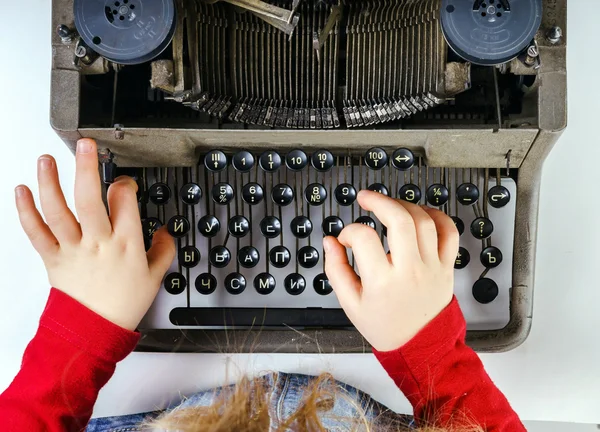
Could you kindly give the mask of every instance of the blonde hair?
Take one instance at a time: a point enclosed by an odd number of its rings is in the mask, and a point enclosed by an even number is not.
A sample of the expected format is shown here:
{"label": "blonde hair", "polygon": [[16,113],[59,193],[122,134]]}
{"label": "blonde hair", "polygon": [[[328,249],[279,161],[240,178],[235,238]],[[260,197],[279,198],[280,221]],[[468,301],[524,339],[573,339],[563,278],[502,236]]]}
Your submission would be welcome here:
{"label": "blonde hair", "polygon": [[145,422],[142,426],[143,430],[171,432],[266,432],[272,430],[278,432],[326,432],[331,429],[324,428],[322,421],[333,408],[337,398],[343,398],[353,406],[356,416],[341,418],[331,418],[343,426],[336,426],[335,431],[354,432],[484,432],[483,428],[476,426],[468,426],[446,429],[433,426],[429,427],[411,428],[401,418],[390,411],[386,411],[371,420],[359,401],[352,397],[334,381],[330,374],[323,374],[312,381],[303,392],[304,396],[296,411],[281,421],[270,411],[269,398],[273,391],[266,381],[260,378],[252,379],[244,378],[234,386],[224,389],[214,397],[213,403],[209,406],[179,407],[165,413],[156,419]]}

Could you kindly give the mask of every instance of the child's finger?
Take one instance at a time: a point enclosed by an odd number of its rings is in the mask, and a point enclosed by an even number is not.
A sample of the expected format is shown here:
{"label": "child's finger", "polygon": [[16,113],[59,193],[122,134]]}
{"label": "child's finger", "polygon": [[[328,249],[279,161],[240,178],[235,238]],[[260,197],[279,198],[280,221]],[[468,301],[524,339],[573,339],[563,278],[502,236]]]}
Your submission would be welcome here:
{"label": "child's finger", "polygon": [[77,144],[76,165],[75,190],[75,205],[80,222],[83,235],[96,238],[104,238],[109,236],[112,232],[112,228],[105,208],[102,200],[98,162],[97,149],[95,141],[91,139],[80,139]]}
{"label": "child's finger", "polygon": [[399,204],[405,208],[413,219],[417,237],[417,242],[421,258],[426,263],[435,262],[439,262],[438,245],[438,241],[436,225],[428,213],[421,206],[404,201],[398,200]]}
{"label": "child's finger", "polygon": [[165,225],[155,232],[151,247],[147,253],[147,257],[150,271],[154,278],[161,281],[162,279],[169,268],[175,256],[176,252],[175,242],[168,232]]}
{"label": "child's finger", "polygon": [[414,222],[410,214],[400,203],[377,192],[365,191],[361,191],[358,195],[358,200],[361,207],[366,210],[373,212],[382,224],[386,226],[387,230],[388,242],[392,259],[392,262],[402,262],[409,258],[413,258],[417,249],[417,236]]}
{"label": "child's finger", "polygon": [[136,241],[140,244],[143,244],[143,239],[140,215],[137,202],[137,183],[130,177],[123,176],[116,179],[114,183],[108,188],[107,199],[113,231],[119,236]]}
{"label": "child's finger", "polygon": [[389,271],[391,267],[384,250],[379,236],[375,230],[365,225],[354,223],[343,229],[338,238],[339,243],[344,246],[351,249],[362,279],[369,285],[368,280],[375,279],[381,275]]}
{"label": "child's finger", "polygon": [[44,261],[51,254],[56,252],[59,248],[59,243],[41,216],[35,205],[31,191],[26,186],[20,185],[15,190],[15,199],[21,225],[24,231],[35,249],[40,255]]}
{"label": "child's finger", "polygon": [[325,271],[343,309],[351,309],[355,308],[359,301],[362,288],[360,279],[356,274],[353,268],[349,265],[346,248],[342,245],[333,237],[325,237],[323,242],[325,253]]}
{"label": "child's finger", "polygon": [[442,263],[446,265],[454,265],[458,251],[459,243],[459,234],[454,223],[451,218],[439,210],[427,207],[423,209],[429,214],[436,226],[438,237],[438,248],[439,258]]}
{"label": "child's finger", "polygon": [[79,242],[81,238],[81,232],[80,227],[74,215],[68,207],[62,190],[59,181],[56,163],[53,157],[47,155],[39,157],[38,164],[38,179],[40,200],[43,213],[47,224],[58,241],[62,244],[75,244]]}

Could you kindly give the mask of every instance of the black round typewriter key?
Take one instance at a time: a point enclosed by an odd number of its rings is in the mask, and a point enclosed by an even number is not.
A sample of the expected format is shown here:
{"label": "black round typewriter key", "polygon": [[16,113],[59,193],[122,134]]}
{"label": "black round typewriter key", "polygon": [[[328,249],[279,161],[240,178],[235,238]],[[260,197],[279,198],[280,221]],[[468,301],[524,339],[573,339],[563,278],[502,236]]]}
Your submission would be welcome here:
{"label": "black round typewriter key", "polygon": [[447,203],[449,198],[449,194],[448,190],[444,185],[440,184],[432,184],[428,189],[426,193],[427,202],[432,205],[437,207],[442,206]]}
{"label": "black round typewriter key", "polygon": [[484,217],[479,217],[472,222],[470,228],[473,236],[478,239],[485,239],[491,236],[493,232],[494,228],[493,223],[488,219]]}
{"label": "black round typewriter key", "polygon": [[388,155],[383,149],[379,148],[371,148],[365,155],[365,163],[368,168],[375,170],[380,170],[384,168],[388,163]]}
{"label": "black round typewriter key", "polygon": [[308,162],[308,158],[305,152],[301,150],[297,149],[292,151],[286,155],[286,165],[290,170],[295,171],[301,171],[307,166]]}
{"label": "black round typewriter key", "polygon": [[471,183],[464,183],[459,186],[456,192],[457,196],[457,200],[463,205],[469,206],[475,204],[479,199],[480,194],[477,186]]}
{"label": "black round typewriter key", "polygon": [[188,268],[192,268],[196,266],[200,262],[201,256],[200,252],[196,247],[192,246],[185,246],[180,249],[178,254],[179,264],[183,267]]}
{"label": "black round typewriter key", "polygon": [[412,203],[416,204],[420,202],[422,197],[421,190],[417,185],[413,184],[406,184],[401,187],[399,191],[399,197],[403,200]]}
{"label": "black round typewriter key", "polygon": [[374,220],[370,217],[366,216],[361,216],[355,220],[355,223],[365,225],[373,229],[376,229],[376,224]]}
{"label": "black round typewriter key", "polygon": [[461,237],[464,232],[465,227],[464,222],[460,218],[456,216],[452,216],[451,219],[452,219],[459,234]]}
{"label": "black round typewriter key", "polygon": [[389,192],[388,188],[384,185],[380,183],[374,183],[368,187],[368,190],[371,191],[379,193],[386,196],[389,196]]}
{"label": "black round typewriter key", "polygon": [[313,283],[313,287],[316,292],[320,295],[326,296],[332,293],[333,289],[325,273],[321,273],[314,278]]}
{"label": "black round typewriter key", "polygon": [[165,289],[169,294],[176,295],[181,294],[185,290],[187,286],[187,282],[185,277],[179,273],[175,272],[167,275],[164,280],[164,285]]}
{"label": "black round typewriter key", "polygon": [[231,253],[226,247],[222,246],[215,246],[210,250],[209,255],[210,262],[214,267],[219,268],[223,268],[227,266],[231,260]]}
{"label": "black round typewriter key", "polygon": [[162,227],[162,223],[159,219],[150,217],[143,220],[142,223],[142,228],[144,236],[148,239],[152,239],[156,231]]}
{"label": "black round typewriter key", "polygon": [[149,187],[148,194],[149,200],[156,205],[163,205],[168,203],[171,197],[171,191],[169,187],[164,183],[156,183]]}
{"label": "black round typewriter key", "polygon": [[242,238],[246,236],[250,231],[250,223],[246,217],[237,215],[231,218],[228,223],[228,230],[230,234],[234,237],[238,238]]}
{"label": "black round typewriter key", "polygon": [[319,206],[323,204],[326,200],[327,196],[327,192],[323,185],[317,183],[309,184],[305,191],[305,198],[307,202],[311,205],[315,206]]}
{"label": "black round typewriter key", "polygon": [[488,195],[488,201],[491,206],[495,208],[501,208],[505,206],[509,203],[511,198],[509,190],[503,186],[494,186],[489,190]]}
{"label": "black round typewriter key", "polygon": [[457,269],[463,269],[469,264],[470,260],[470,253],[465,249],[466,248],[460,247],[459,248],[455,262],[454,268]]}
{"label": "black round typewriter key", "polygon": [[285,290],[291,295],[298,295],[305,291],[306,283],[305,278],[301,275],[297,273],[292,273],[285,278],[284,283]]}
{"label": "black round typewriter key", "polygon": [[199,203],[202,197],[202,190],[199,185],[193,183],[189,183],[185,185],[180,189],[180,199],[186,204],[191,206],[195,205]]}
{"label": "black round typewriter key", "polygon": [[263,200],[264,194],[263,187],[256,183],[247,183],[242,189],[242,197],[245,202],[251,205],[255,205],[259,203]]}
{"label": "black round typewriter key", "polygon": [[309,237],[312,232],[313,228],[311,220],[304,216],[296,216],[292,221],[290,225],[291,230],[293,235],[298,238],[305,238]]}
{"label": "black round typewriter key", "polygon": [[332,236],[337,238],[341,232],[344,228],[344,224],[342,220],[338,217],[334,216],[330,216],[325,218],[322,224],[322,229],[325,236]]}
{"label": "black round typewriter key", "polygon": [[216,290],[217,286],[217,281],[216,277],[208,273],[202,273],[196,278],[195,283],[196,290],[201,294],[206,295],[212,294]]}
{"label": "black round typewriter key", "polygon": [[231,185],[227,183],[219,183],[214,185],[212,189],[212,197],[214,201],[218,204],[223,205],[227,205],[233,200],[234,196],[234,191]]}
{"label": "black round typewriter key", "polygon": [[396,169],[404,171],[408,170],[414,166],[415,161],[415,157],[413,153],[408,149],[404,148],[400,148],[395,151],[392,156],[392,164]]}
{"label": "black round typewriter key", "polygon": [[272,173],[277,171],[281,167],[282,161],[281,156],[275,151],[270,150],[263,153],[259,158],[259,166],[266,172]]}
{"label": "black round typewriter key", "polygon": [[260,259],[260,255],[258,251],[255,247],[249,246],[241,248],[238,252],[238,261],[241,266],[245,268],[254,268],[258,264]]}
{"label": "black round typewriter key", "polygon": [[338,204],[342,206],[349,206],[353,204],[356,200],[357,194],[356,190],[353,185],[346,183],[337,186],[334,193],[335,198]]}
{"label": "black round typewriter key", "polygon": [[205,215],[199,220],[198,225],[198,229],[201,235],[205,237],[210,238],[216,236],[220,230],[220,222],[215,216],[211,215]]}
{"label": "black round typewriter key", "polygon": [[472,290],[472,294],[476,301],[482,304],[488,304],[492,302],[498,297],[499,291],[497,284],[492,280],[487,278],[483,278],[476,281],[473,286]]}
{"label": "black round typewriter key", "polygon": [[181,238],[185,236],[190,230],[190,224],[187,218],[180,216],[174,216],[168,221],[167,226],[168,231],[174,238]]}
{"label": "black round typewriter key", "polygon": [[291,260],[291,255],[289,250],[285,247],[280,245],[273,247],[269,253],[269,260],[272,265],[277,268],[283,268],[287,266]]}
{"label": "black round typewriter key", "polygon": [[325,172],[330,170],[334,165],[334,158],[331,152],[324,150],[320,150],[312,154],[311,161],[312,166],[319,172]]}
{"label": "black round typewriter key", "polygon": [[305,268],[313,268],[318,264],[319,260],[319,253],[314,247],[310,246],[305,246],[298,250],[297,258],[299,265]]}
{"label": "black round typewriter key", "polygon": [[260,229],[263,236],[270,239],[278,237],[281,233],[281,229],[282,229],[280,220],[276,217],[272,216],[268,216],[263,218],[260,224]]}
{"label": "black round typewriter key", "polygon": [[246,288],[246,279],[242,274],[234,272],[230,274],[226,277],[224,282],[226,291],[233,295],[237,295],[242,293]]}
{"label": "black round typewriter key", "polygon": [[292,203],[294,199],[294,191],[289,185],[285,184],[279,184],[274,186],[271,193],[272,199],[274,203],[280,206],[286,206]]}
{"label": "black round typewriter key", "polygon": [[487,268],[493,268],[497,267],[502,263],[503,257],[502,252],[496,247],[491,246],[486,248],[481,252],[480,259],[483,266]]}
{"label": "black round typewriter key", "polygon": [[240,172],[248,172],[254,167],[255,163],[255,159],[253,155],[249,152],[245,150],[242,150],[235,154],[232,159],[232,165],[234,169]]}
{"label": "black round typewriter key", "polygon": [[226,154],[219,150],[212,150],[206,154],[204,161],[205,166],[209,171],[214,172],[219,172],[223,170],[227,167],[227,159]]}
{"label": "black round typewriter key", "polygon": [[254,282],[254,287],[258,293],[263,295],[267,295],[273,292],[276,286],[276,282],[274,277],[268,273],[262,273],[255,277]]}

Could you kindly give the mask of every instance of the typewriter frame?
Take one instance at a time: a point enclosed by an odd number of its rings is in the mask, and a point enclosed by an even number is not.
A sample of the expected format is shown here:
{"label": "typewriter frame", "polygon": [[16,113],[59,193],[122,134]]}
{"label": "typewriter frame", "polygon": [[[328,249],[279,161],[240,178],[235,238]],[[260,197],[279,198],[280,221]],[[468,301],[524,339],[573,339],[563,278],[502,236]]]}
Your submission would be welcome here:
{"label": "typewriter frame", "polygon": [[[215,148],[232,151],[239,148],[251,150],[269,148],[280,149],[298,145],[308,150],[326,147],[332,151],[352,149],[363,151],[377,145],[391,151],[398,147],[406,147],[425,157],[429,165],[451,167],[507,168],[506,154],[510,151],[511,170],[517,169],[517,208],[514,238],[523,239],[515,244],[510,310],[512,319],[504,329],[497,331],[468,331],[467,343],[478,352],[501,352],[511,350],[525,341],[532,325],[534,278],[540,182],[543,163],[567,124],[566,27],[567,0],[544,0],[544,13],[541,27],[536,37],[542,62],[538,75],[540,81],[538,95],[538,125],[513,129],[373,130],[339,130],[335,131],[178,129],[112,128],[85,129],[79,127],[80,95],[80,73],[73,63],[73,47],[62,43],[54,30],[52,38],[51,125],[73,153],[78,139],[84,137],[96,138],[101,148],[109,148],[115,156],[115,162],[122,166],[192,166],[198,162],[200,154]],[[369,345],[356,330],[305,329],[301,333],[288,330],[257,330],[144,330],[137,350],[153,352],[264,352],[301,353],[360,353],[369,351]],[[52,27],[73,22],[72,0],[53,0]],[[564,34],[558,44],[552,44],[545,35],[553,26],[560,26]]]}

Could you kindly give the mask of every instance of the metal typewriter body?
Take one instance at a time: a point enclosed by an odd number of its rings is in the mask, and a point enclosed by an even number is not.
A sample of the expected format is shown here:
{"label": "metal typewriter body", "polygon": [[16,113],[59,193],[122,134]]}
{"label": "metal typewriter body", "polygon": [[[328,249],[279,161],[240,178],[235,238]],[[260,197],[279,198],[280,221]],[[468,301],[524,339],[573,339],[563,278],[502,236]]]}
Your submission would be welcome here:
{"label": "metal typewriter body", "polygon": [[[282,107],[286,97],[297,98],[283,91],[275,96],[278,73],[272,73],[264,82],[273,82],[271,98],[233,89],[235,79],[209,83],[206,78],[215,76],[198,58],[210,59],[223,66],[222,75],[235,76],[231,69],[202,51],[213,43],[195,46],[192,41],[203,41],[199,35],[187,39],[179,20],[173,41],[157,63],[119,69],[117,97],[113,101],[114,75],[111,63],[100,57],[88,65],[74,64],[74,47],[54,33],[51,106],[51,124],[72,151],[78,138],[94,137],[102,149],[110,153],[118,167],[134,169],[148,186],[160,180],[170,185],[174,195],[171,204],[162,211],[151,204],[145,210],[149,215],[170,216],[184,211],[196,222],[192,228],[205,266],[209,246],[195,228],[199,219],[209,211],[223,212],[221,225],[227,225],[227,210],[210,201],[210,208],[176,208],[177,189],[186,180],[197,180],[206,198],[217,180],[228,178],[241,185],[255,179],[268,191],[278,183],[291,182],[286,171],[267,175],[257,169],[248,174],[247,181],[229,165],[225,172],[204,176],[203,157],[212,150],[223,150],[229,157],[243,149],[257,157],[269,149],[283,155],[300,148],[309,155],[326,148],[337,159],[334,169],[322,178],[314,171],[305,173],[323,184],[341,182],[344,170],[353,172],[371,148],[381,148],[391,157],[398,147],[411,150],[423,168],[412,175],[437,177],[451,190],[450,206],[464,214],[467,236],[472,209],[454,203],[454,183],[468,174],[481,189],[483,206],[489,188],[499,179],[513,194],[509,207],[488,210],[502,237],[494,240],[504,252],[504,273],[499,272],[501,294],[492,318],[484,313],[477,322],[481,308],[466,306],[469,320],[468,343],[479,352],[498,352],[513,349],[525,340],[532,324],[535,254],[540,181],[543,162],[566,125],[566,0],[543,0],[542,24],[535,38],[540,62],[535,69],[515,59],[493,74],[491,68],[467,66],[452,58],[434,26],[420,34],[423,40],[440,46],[427,58],[414,54],[415,63],[429,69],[436,64],[438,69],[415,91],[403,94],[416,105],[432,102],[428,107],[371,125],[353,125],[353,115],[341,109],[351,107],[367,119],[364,110],[388,110],[388,117],[394,113],[394,101],[362,102],[361,86],[352,91],[349,78],[338,70],[339,82],[328,82],[317,105],[295,103],[307,120],[303,126],[269,124],[267,109]],[[320,326],[278,326],[244,325],[234,330],[220,326],[174,326],[156,305],[185,306],[188,298],[198,307],[263,307],[267,310],[295,304],[299,307],[338,308],[334,296],[321,297],[312,291],[312,279],[322,271],[322,261],[306,274],[306,296],[286,296],[279,281],[277,294],[262,303],[250,295],[254,273],[248,274],[248,288],[232,302],[223,300],[224,292],[208,300],[192,288],[180,297],[162,293],[141,326],[142,339],[137,349],[147,351],[219,352],[365,352],[369,346],[352,327],[324,328]],[[309,208],[319,229],[323,213],[336,214],[336,203],[328,198],[323,207],[310,207],[302,198],[309,179],[294,184],[297,189],[295,205],[283,208],[285,220]],[[198,7],[224,13],[217,21],[230,23],[237,11],[229,5],[179,1],[178,19],[194,17]],[[73,0],[53,0],[53,27],[73,24]],[[396,197],[396,186],[404,184],[407,174],[388,168],[371,173],[373,184],[379,178]],[[222,92],[235,93],[235,98],[212,105],[213,112],[193,111],[188,105],[203,103],[189,98],[187,91],[217,100]],[[311,127],[311,110],[339,107],[339,126],[328,112],[320,112],[320,128]],[[218,55],[238,46],[237,52],[252,46],[252,38],[237,35],[241,44],[219,45]],[[234,121],[243,103],[255,108],[255,121]],[[257,210],[253,225],[257,224],[264,212],[279,211],[264,203],[251,210],[236,196],[246,213]],[[474,277],[481,269],[457,270],[457,285]],[[321,65],[344,64],[326,61],[333,55],[327,41],[321,51]],[[551,42],[547,33],[557,26],[563,30],[562,38]],[[295,37],[305,32],[312,37],[312,28],[301,20]],[[286,220],[282,241],[291,246],[292,237]],[[391,66],[372,64],[372,70],[393,73]],[[170,59],[175,68],[165,75],[159,71]],[[328,22],[326,12],[314,24],[319,29]],[[438,1],[430,1],[428,16],[434,16]],[[363,63],[349,60],[345,65],[353,77],[352,66]],[[228,114],[219,118],[219,110],[229,102]],[[198,31],[205,31],[211,20],[204,20]],[[207,268],[193,269],[191,279]],[[351,18],[344,18],[335,28],[348,24]],[[237,250],[236,239],[230,239],[231,250]],[[510,93],[516,82],[522,91]],[[346,214],[344,222],[349,223],[354,215]],[[256,246],[265,256],[265,245]],[[150,89],[150,78],[158,89]],[[471,262],[479,261],[471,252]],[[371,1],[372,5],[391,3]],[[496,78],[499,94],[494,92]]]}

